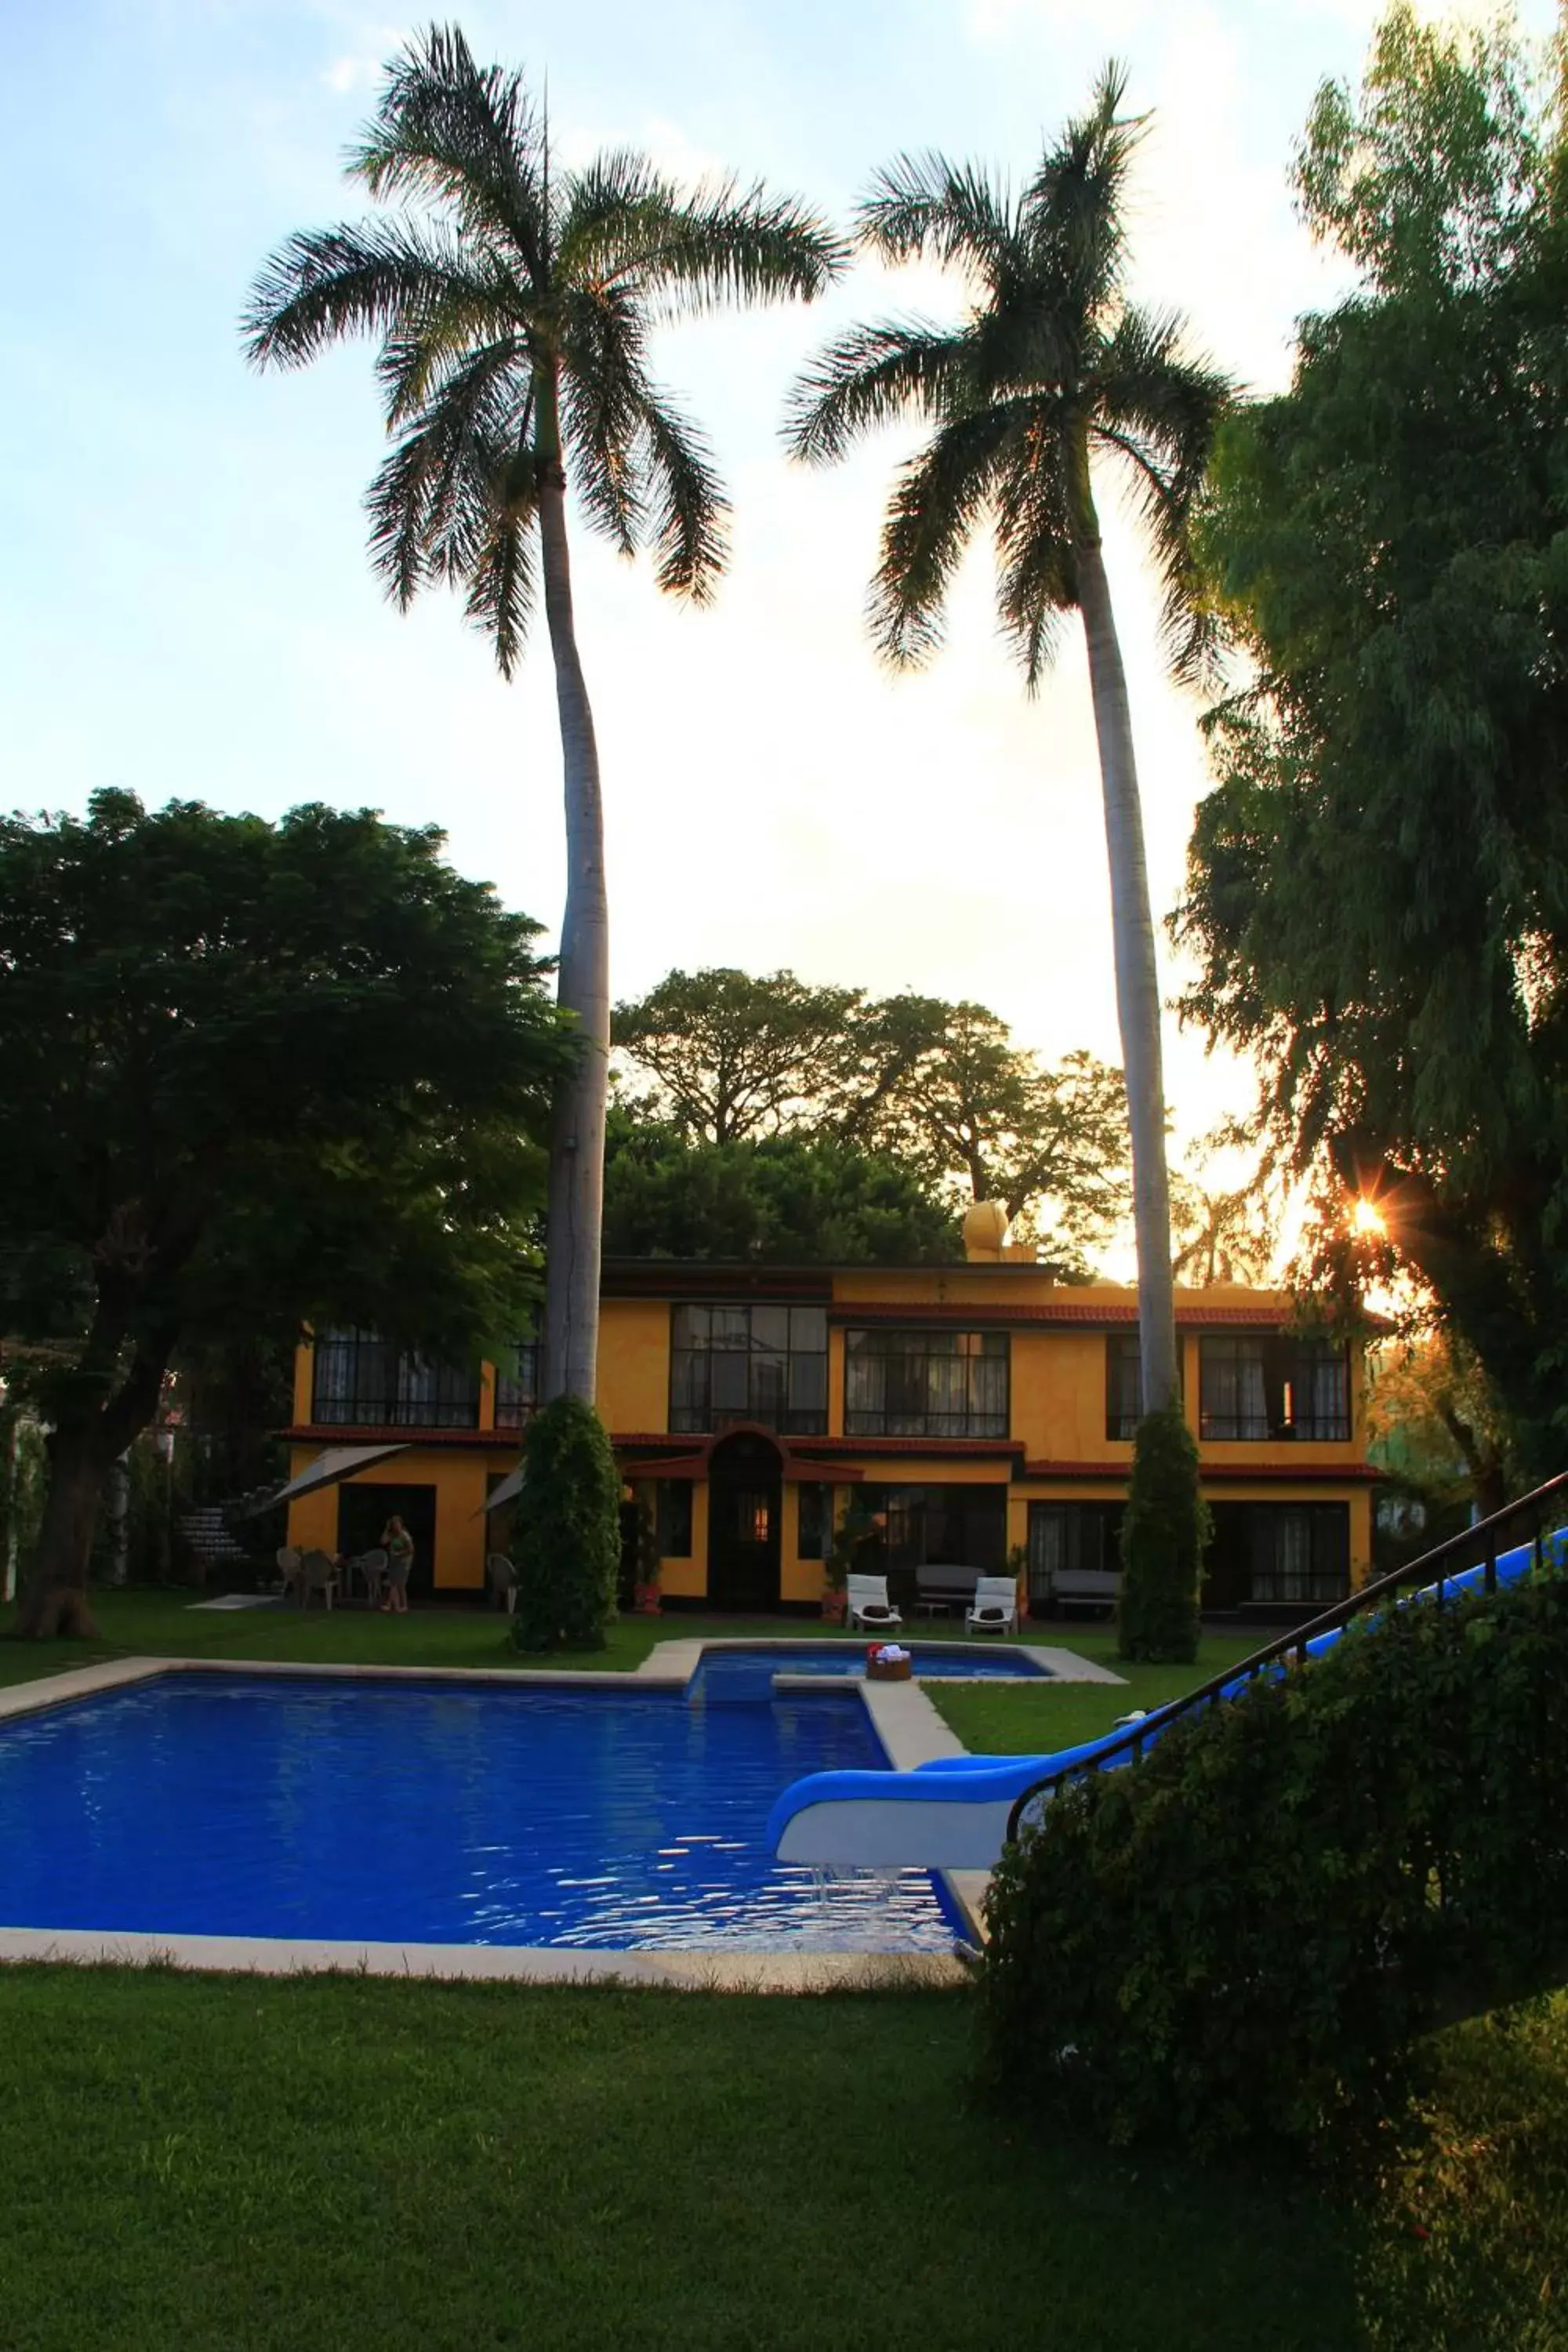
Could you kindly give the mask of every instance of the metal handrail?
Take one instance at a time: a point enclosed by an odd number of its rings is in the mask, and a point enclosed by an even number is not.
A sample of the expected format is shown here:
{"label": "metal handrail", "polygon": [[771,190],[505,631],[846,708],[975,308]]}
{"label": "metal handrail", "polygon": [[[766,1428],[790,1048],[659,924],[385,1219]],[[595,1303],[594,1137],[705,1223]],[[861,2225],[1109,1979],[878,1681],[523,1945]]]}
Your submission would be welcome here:
{"label": "metal handrail", "polygon": [[[1485,1591],[1496,1591],[1499,1554],[1513,1547],[1499,1538],[1523,1520],[1532,1528],[1537,1569],[1542,1561],[1542,1531],[1546,1519],[1568,1502],[1567,1471],[1411,1561],[1356,1591],[1342,1601],[1175,1700],[1169,1701],[1126,1727],[1121,1738],[1100,1748],[1094,1757],[1061,1765],[1026,1790],[1011,1807],[1007,1838],[1016,1841],[1025,1811],[1034,1801],[1080,1773],[1096,1771],[1125,1755],[1137,1761],[1152,1737],[1180,1717],[1220,1702],[1294,1652],[1298,1664],[1307,1663],[1309,1644],[1319,1636],[1342,1627],[1375,1607],[1384,1597],[1413,1585],[1435,1585],[1439,1606],[1450,1578],[1481,1566]],[[1461,1566],[1448,1564],[1471,1552]]]}

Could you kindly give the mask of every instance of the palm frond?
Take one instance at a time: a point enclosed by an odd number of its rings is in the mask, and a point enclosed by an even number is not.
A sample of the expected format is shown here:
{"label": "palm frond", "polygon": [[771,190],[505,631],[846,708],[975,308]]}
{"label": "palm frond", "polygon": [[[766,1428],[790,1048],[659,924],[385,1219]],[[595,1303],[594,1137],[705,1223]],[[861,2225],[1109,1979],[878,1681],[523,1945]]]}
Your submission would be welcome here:
{"label": "palm frond", "polygon": [[514,497],[499,502],[488,530],[464,569],[468,585],[464,609],[469,620],[491,640],[502,676],[510,680],[522,653],[536,602],[536,572],[533,540],[534,501],[530,470],[522,467],[513,478]]}
{"label": "palm frond", "polygon": [[414,337],[438,313],[452,334],[489,337],[504,322],[505,305],[493,278],[460,249],[458,241],[437,226],[395,218],[296,233],[271,257],[254,284],[241,324],[247,355],[255,365],[302,366],[336,341],[360,333]]}
{"label": "palm frond", "polygon": [[422,410],[410,419],[366,493],[372,564],[402,610],[408,607],[420,587],[436,579],[460,582],[469,557],[491,529],[504,452],[526,442],[527,391],[519,392],[517,346],[509,339],[469,354],[449,373]]}
{"label": "palm frond", "polygon": [[727,559],[729,504],[714,469],[709,446],[695,427],[661,396],[650,393],[644,400],[645,450],[651,500],[650,535],[657,560],[659,588],[702,604],[710,600]]}
{"label": "palm frond", "polygon": [[602,150],[587,166],[565,175],[561,187],[557,269],[564,282],[590,289],[609,278],[617,278],[637,253],[654,247],[661,229],[679,205],[679,194],[645,154],[627,149]]}
{"label": "palm frond", "polygon": [[1093,411],[1095,440],[1128,463],[1134,492],[1150,535],[1163,586],[1162,632],[1177,677],[1194,680],[1210,670],[1218,638],[1218,619],[1202,586],[1192,552],[1192,522],[1203,492],[1216,430],[1236,393],[1231,380],[1211,364],[1182,356],[1182,322],[1174,316],[1128,309],[1102,352]]}
{"label": "palm frond", "polygon": [[827,463],[838,459],[860,433],[910,415],[939,423],[964,405],[974,350],[971,330],[943,330],[922,320],[893,319],[855,329],[826,348],[790,391],[784,434],[793,455],[809,463]]}
{"label": "palm frond", "polygon": [[1126,190],[1132,160],[1148,119],[1124,117],[1121,111],[1128,80],[1126,67],[1112,59],[1100,71],[1088,112],[1068,122],[1056,145],[1047,151],[1025,194],[1022,210],[1034,267],[1052,271],[1089,316],[1110,306],[1119,291],[1126,258]]}
{"label": "palm frond", "polygon": [[925,257],[970,266],[994,289],[1014,268],[1018,258],[1018,247],[1007,192],[994,189],[976,166],[952,163],[938,152],[902,155],[879,173],[855,215],[859,240],[895,264]]}
{"label": "palm frond", "polygon": [[468,235],[514,249],[538,289],[547,241],[543,215],[543,139],[521,72],[479,67],[459,27],[436,26],[408,45],[387,68],[376,113],[349,158],[349,169],[379,199],[413,197],[451,210]]}
{"label": "palm frond", "polygon": [[1016,437],[996,496],[997,611],[1002,631],[1019,658],[1029,694],[1035,694],[1053,658],[1063,616],[1077,604],[1077,587],[1070,512],[1061,465],[1061,425],[1046,404]]}
{"label": "palm frond", "polygon": [[635,553],[645,522],[645,499],[638,448],[648,387],[645,364],[645,332],[637,308],[622,289],[601,286],[592,290],[574,291],[563,305],[562,319],[563,425],[574,487],[592,524],[626,556]]}
{"label": "palm frond", "polygon": [[771,196],[759,182],[743,190],[733,177],[700,184],[689,197],[679,198],[668,188],[663,207],[649,203],[625,222],[625,253],[612,278],[629,284],[665,318],[695,317],[729,304],[749,305],[784,299],[815,299],[847,267],[849,251],[844,240],[796,198]]}
{"label": "palm frond", "polygon": [[900,472],[883,528],[879,560],[870,590],[868,616],[873,636],[885,658],[897,667],[916,667],[942,643],[945,593],[969,538],[995,489],[1000,461],[1016,420],[1007,409],[994,407],[948,421]]}

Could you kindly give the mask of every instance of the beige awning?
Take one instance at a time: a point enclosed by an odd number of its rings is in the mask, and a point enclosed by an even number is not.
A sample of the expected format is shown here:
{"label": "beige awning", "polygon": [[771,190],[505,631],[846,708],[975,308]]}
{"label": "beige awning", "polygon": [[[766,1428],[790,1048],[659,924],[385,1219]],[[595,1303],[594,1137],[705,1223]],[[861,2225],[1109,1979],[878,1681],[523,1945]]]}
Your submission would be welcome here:
{"label": "beige awning", "polygon": [[329,1486],[350,1478],[372,1465],[390,1458],[410,1449],[406,1442],[372,1445],[346,1445],[326,1449],[308,1467],[260,1507],[268,1509]]}

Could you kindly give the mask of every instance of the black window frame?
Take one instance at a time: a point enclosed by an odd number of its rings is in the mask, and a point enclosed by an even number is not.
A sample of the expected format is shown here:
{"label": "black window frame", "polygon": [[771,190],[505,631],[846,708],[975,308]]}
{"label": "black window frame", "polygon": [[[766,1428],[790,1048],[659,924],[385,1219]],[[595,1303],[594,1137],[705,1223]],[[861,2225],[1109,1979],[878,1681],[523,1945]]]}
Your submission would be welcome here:
{"label": "black window frame", "polygon": [[1138,1333],[1112,1332],[1106,1337],[1106,1437],[1111,1441],[1129,1441],[1135,1437],[1138,1422],[1142,1417],[1141,1339]]}
{"label": "black window frame", "polygon": [[1032,1498],[1027,1507],[1026,1574],[1030,1607],[1044,1607],[1053,1599],[1055,1576],[1093,1572],[1121,1573],[1121,1527],[1126,1505],[1122,1501]]}
{"label": "black window frame", "polygon": [[688,1559],[693,1557],[693,1488],[689,1479],[660,1479],[656,1481],[655,1515],[656,1538],[660,1559]]}
{"label": "black window frame", "polygon": [[495,1363],[495,1428],[510,1430],[521,1428],[539,1408],[543,1344],[536,1335],[518,1340],[510,1352],[510,1370],[500,1360]]}
{"label": "black window frame", "polygon": [[[353,1327],[336,1327],[318,1333],[313,1349],[311,1412],[312,1426],[476,1430],[479,1424],[479,1370],[440,1363],[413,1351],[401,1350],[374,1333]],[[323,1374],[341,1370],[343,1378],[323,1381]]]}
{"label": "black window frame", "polygon": [[[1321,1334],[1202,1332],[1200,1335],[1200,1442],[1265,1443],[1289,1440],[1303,1443],[1348,1443],[1352,1433],[1349,1346],[1344,1340]],[[1331,1375],[1337,1375],[1338,1400],[1325,1406],[1321,1401]],[[1304,1412],[1300,1401],[1305,1391],[1312,1400]],[[1247,1410],[1242,1407],[1244,1385],[1247,1394]]]}
{"label": "black window frame", "polygon": [[[940,1440],[1008,1437],[1011,1433],[1011,1349],[1009,1333],[978,1325],[970,1328],[931,1327],[914,1322],[847,1327],[845,1332],[844,1373],[844,1431],[846,1437],[908,1437]],[[931,1406],[929,1401],[937,1384],[932,1367],[965,1366],[963,1408]],[[852,1402],[857,1370],[880,1366],[881,1405]],[[1000,1365],[1001,1408],[976,1401],[980,1369]],[[924,1412],[889,1399],[894,1366],[903,1389],[923,1388],[928,1400]]]}
{"label": "black window frame", "polygon": [[820,1435],[827,1433],[827,1305],[783,1301],[741,1302],[689,1299],[671,1307],[668,1429],[671,1433],[708,1435],[741,1423],[753,1423],[785,1435]]}
{"label": "black window frame", "polygon": [[874,1530],[857,1564],[902,1578],[906,1597],[913,1597],[913,1571],[923,1565],[964,1566],[997,1575],[1005,1572],[1008,1485],[989,1480],[965,1483],[932,1482],[861,1485],[855,1489],[855,1512],[871,1518]]}

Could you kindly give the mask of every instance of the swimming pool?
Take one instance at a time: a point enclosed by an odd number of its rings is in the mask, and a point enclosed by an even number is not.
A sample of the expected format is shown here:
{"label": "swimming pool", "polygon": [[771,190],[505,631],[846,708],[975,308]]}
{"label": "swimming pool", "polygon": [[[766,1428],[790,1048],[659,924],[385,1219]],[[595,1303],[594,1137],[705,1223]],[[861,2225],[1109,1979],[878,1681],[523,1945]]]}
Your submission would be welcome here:
{"label": "swimming pool", "polygon": [[846,1686],[733,1706],[691,1704],[685,1692],[228,1675],[180,1672],[0,1724],[0,1926],[414,1943],[526,1945],[619,1950],[946,1951],[963,1923],[928,1872],[819,1883],[809,1870],[774,1864],[764,1832],[773,1799],[798,1776],[826,1769],[880,1769],[885,1761],[858,1694]]}

